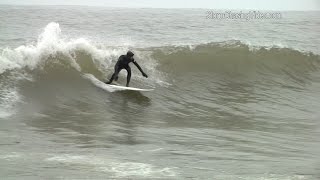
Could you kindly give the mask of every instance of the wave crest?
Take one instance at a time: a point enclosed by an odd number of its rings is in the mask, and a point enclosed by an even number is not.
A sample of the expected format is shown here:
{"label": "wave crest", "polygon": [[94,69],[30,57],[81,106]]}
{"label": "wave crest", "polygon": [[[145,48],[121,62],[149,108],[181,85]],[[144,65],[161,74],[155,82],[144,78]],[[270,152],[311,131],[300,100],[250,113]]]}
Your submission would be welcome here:
{"label": "wave crest", "polygon": [[58,23],[51,22],[44,29],[43,33],[40,34],[38,40],[35,44],[25,45],[20,46],[14,49],[7,48],[2,50],[0,58],[0,75],[5,71],[9,70],[27,68],[32,70],[38,67],[39,65],[48,63],[48,59],[53,62],[56,56],[64,56],[64,60],[68,61],[76,70],[81,71],[81,65],[79,65],[76,59],[76,55],[83,53],[89,55],[92,60],[99,66],[96,67],[103,69],[103,66],[108,66],[111,62],[113,57],[118,56],[123,51],[120,49],[106,49],[95,46],[87,40],[83,38],[73,40],[69,40],[61,38],[61,30]]}

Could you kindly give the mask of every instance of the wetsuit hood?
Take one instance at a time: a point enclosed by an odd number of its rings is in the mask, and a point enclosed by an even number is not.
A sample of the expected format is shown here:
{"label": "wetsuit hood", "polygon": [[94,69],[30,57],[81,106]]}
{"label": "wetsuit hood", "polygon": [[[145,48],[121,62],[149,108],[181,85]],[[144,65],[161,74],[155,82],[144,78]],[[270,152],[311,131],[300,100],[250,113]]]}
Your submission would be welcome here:
{"label": "wetsuit hood", "polygon": [[127,54],[127,56],[132,57],[134,56],[134,53],[130,51],[128,51]]}

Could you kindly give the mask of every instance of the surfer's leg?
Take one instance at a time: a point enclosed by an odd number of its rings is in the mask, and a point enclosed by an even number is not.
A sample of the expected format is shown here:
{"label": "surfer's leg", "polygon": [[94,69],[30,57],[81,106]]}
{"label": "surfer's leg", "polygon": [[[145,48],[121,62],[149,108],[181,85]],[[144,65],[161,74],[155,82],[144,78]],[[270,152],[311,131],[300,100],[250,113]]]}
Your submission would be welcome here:
{"label": "surfer's leg", "polygon": [[118,79],[118,75],[122,68],[120,68],[117,64],[115,67],[115,71],[112,76],[108,82],[104,82],[107,84],[111,84],[114,79],[118,80],[116,79]]}
{"label": "surfer's leg", "polygon": [[125,68],[127,71],[127,82],[126,86],[129,87],[129,85],[131,77],[131,68],[129,66]]}

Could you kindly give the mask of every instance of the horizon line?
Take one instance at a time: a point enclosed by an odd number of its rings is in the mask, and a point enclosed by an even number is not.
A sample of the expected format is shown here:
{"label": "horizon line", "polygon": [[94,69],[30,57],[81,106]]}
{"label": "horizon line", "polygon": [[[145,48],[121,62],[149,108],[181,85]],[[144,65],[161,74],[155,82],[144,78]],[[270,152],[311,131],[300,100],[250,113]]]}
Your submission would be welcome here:
{"label": "horizon line", "polygon": [[295,9],[287,10],[283,10],[265,9],[246,9],[238,8],[240,9],[229,8],[231,9],[225,8],[212,8],[196,7],[192,8],[188,7],[142,7],[144,6],[138,7],[131,7],[115,6],[97,5],[85,5],[67,4],[1,4],[0,2],[0,6],[66,6],[85,7],[91,7],[106,8],[133,9],[194,9],[217,10],[237,10],[256,11],[275,11],[288,12],[293,11],[298,12],[296,11],[304,12],[309,11],[313,12],[317,12],[320,11],[320,9],[313,9],[299,10]]}

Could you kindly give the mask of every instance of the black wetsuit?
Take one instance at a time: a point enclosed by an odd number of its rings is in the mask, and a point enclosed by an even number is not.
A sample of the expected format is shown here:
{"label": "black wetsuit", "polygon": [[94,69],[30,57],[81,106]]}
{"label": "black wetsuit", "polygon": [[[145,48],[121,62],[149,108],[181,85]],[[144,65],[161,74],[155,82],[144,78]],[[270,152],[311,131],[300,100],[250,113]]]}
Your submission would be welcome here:
{"label": "black wetsuit", "polygon": [[117,82],[119,72],[123,69],[126,69],[127,71],[127,82],[126,86],[129,86],[131,75],[131,69],[129,65],[129,63],[133,62],[141,72],[142,73],[144,77],[148,77],[143,71],[137,62],[132,58],[131,58],[127,55],[121,55],[118,60],[115,66],[113,75],[112,76],[108,83],[107,81],[106,83],[108,84],[112,83],[113,80],[116,80]]}

